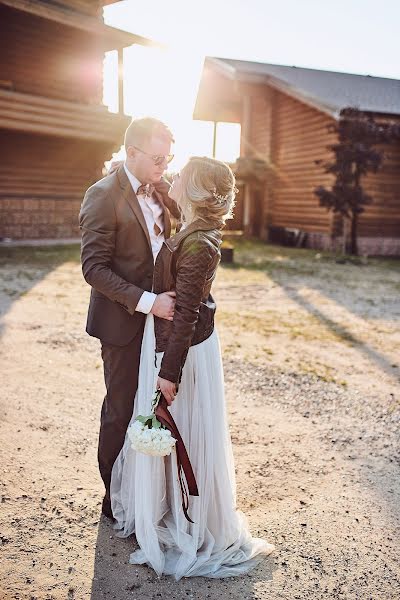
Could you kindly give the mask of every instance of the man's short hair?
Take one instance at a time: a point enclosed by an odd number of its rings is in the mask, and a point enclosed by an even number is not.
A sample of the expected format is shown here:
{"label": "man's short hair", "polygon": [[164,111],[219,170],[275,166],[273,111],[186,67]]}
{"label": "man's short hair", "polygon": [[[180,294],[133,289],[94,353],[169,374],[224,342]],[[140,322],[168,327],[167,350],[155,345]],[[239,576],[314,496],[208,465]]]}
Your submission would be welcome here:
{"label": "man's short hair", "polygon": [[126,152],[129,145],[130,146],[135,146],[140,147],[145,143],[150,140],[153,136],[163,138],[172,143],[175,141],[172,133],[166,124],[152,117],[143,117],[145,118],[134,119],[132,120],[125,133],[124,143]]}

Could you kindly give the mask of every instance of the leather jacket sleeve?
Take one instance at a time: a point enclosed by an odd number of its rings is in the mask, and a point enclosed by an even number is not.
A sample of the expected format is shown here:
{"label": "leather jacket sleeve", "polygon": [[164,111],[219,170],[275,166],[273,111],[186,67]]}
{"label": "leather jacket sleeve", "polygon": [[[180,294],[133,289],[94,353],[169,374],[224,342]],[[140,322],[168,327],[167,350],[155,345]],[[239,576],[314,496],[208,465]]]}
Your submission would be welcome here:
{"label": "leather jacket sleeve", "polygon": [[79,221],[82,234],[81,249],[82,272],[87,283],[113,301],[118,303],[131,314],[134,314],[138,302],[144,290],[128,282],[112,271],[111,266],[115,245],[115,240],[117,225],[114,204],[102,191],[90,187],[85,196],[80,210]]}
{"label": "leather jacket sleeve", "polygon": [[179,384],[183,367],[189,350],[199,316],[199,312],[209,268],[213,262],[217,250],[205,240],[199,239],[191,240],[187,238],[182,244],[176,264],[176,302],[171,334],[161,364],[160,377]]}

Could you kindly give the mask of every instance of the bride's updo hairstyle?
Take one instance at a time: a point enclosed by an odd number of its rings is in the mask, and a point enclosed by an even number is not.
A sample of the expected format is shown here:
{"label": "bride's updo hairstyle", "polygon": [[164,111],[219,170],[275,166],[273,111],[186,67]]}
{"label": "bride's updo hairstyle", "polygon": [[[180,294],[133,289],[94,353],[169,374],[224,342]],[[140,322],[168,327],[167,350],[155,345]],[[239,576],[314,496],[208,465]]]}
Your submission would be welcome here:
{"label": "bride's updo hairstyle", "polygon": [[238,191],[235,186],[235,177],[230,167],[222,161],[205,157],[192,157],[181,171],[183,211],[186,217],[200,218],[207,222],[211,221],[215,223],[217,227],[223,227],[227,219],[234,218],[232,213],[235,203],[235,196]]}

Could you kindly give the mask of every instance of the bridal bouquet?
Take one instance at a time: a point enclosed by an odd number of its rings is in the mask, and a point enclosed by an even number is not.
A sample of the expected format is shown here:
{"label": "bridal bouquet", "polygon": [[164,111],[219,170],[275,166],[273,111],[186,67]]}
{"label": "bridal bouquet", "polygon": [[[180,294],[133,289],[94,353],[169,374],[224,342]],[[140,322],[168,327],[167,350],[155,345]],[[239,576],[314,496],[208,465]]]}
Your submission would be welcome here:
{"label": "bridal bouquet", "polygon": [[143,453],[155,456],[164,456],[169,455],[174,447],[177,440],[171,435],[171,431],[164,426],[157,418],[155,414],[155,410],[159,402],[161,395],[161,391],[157,389],[155,396],[152,400],[151,414],[147,416],[138,415],[131,426],[128,427],[128,435],[130,439],[132,448]]}

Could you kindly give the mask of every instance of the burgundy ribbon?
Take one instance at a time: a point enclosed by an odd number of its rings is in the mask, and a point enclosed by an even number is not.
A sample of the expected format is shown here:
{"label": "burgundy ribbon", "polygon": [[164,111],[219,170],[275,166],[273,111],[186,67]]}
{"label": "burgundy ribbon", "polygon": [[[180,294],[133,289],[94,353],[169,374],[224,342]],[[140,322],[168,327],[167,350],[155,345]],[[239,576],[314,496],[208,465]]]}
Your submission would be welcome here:
{"label": "burgundy ribbon", "polygon": [[[192,467],[184,443],[174,420],[168,409],[167,403],[162,393],[159,402],[155,410],[155,414],[157,418],[171,433],[176,440],[176,451],[179,479],[181,490],[183,511],[186,518],[189,522],[194,523],[189,516],[187,512],[189,504],[189,499],[188,495],[197,496],[199,495],[196,481]],[[185,486],[182,475],[182,470],[186,479],[186,486]]]}

